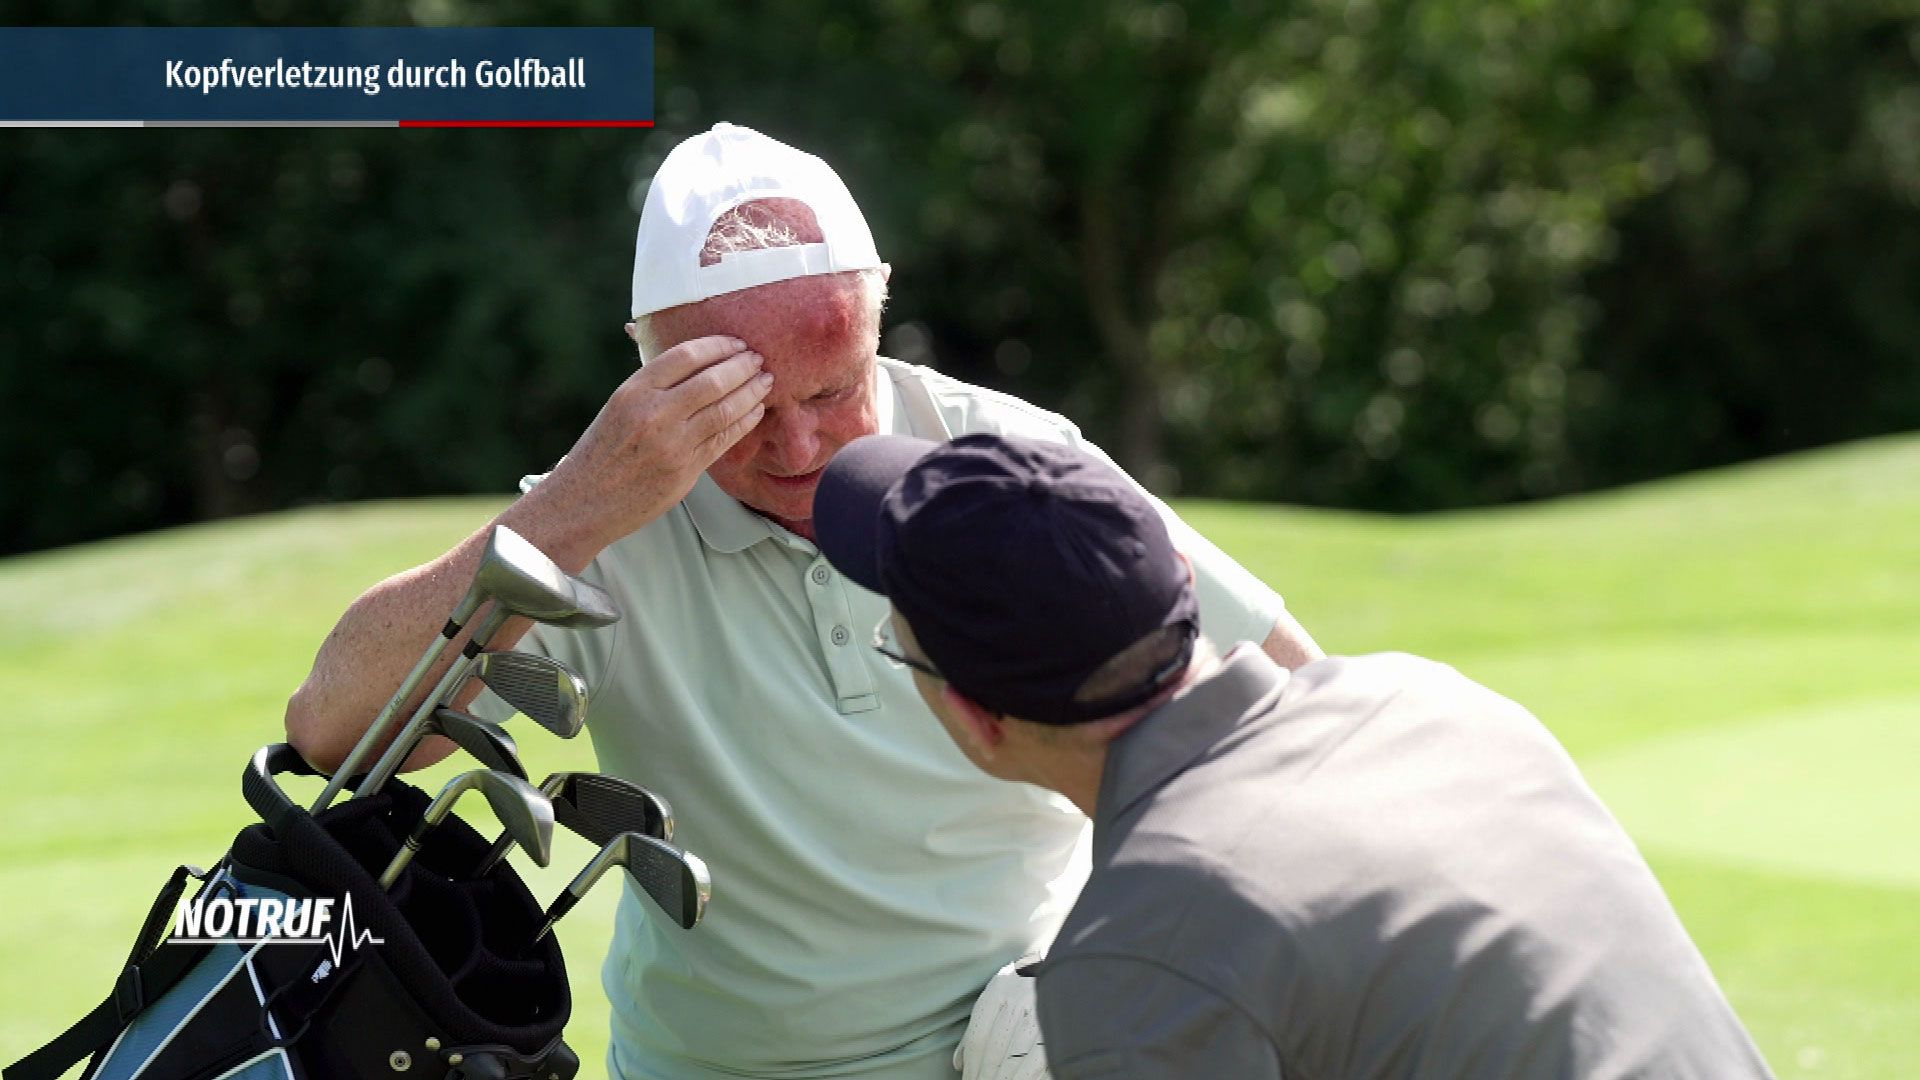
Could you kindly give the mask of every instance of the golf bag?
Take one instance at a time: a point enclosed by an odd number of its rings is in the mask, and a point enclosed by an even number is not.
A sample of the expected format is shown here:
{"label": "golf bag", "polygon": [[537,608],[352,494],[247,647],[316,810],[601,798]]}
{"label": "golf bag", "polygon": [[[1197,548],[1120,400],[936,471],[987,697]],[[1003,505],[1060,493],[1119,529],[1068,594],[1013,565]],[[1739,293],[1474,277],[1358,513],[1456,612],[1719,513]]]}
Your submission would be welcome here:
{"label": "golf bag", "polygon": [[[82,1080],[325,1080],[380,1077],[386,1080],[571,1080],[579,1063],[561,1037],[572,1008],[562,954],[552,935],[529,942],[544,912],[504,859],[476,881],[470,878],[491,844],[456,816],[439,824],[390,892],[375,880],[430,802],[418,789],[394,780],[372,797],[341,802],[314,817],[291,802],[271,776],[312,770],[284,743],[259,751],[243,779],[244,794],[264,822],[244,828],[213,872],[177,869],[157,899],[112,994],[77,1025],[5,1071],[3,1080],[52,1080],[91,1055]],[[281,902],[250,907],[288,913],[302,900],[329,901],[334,917],[323,938],[309,903],[299,938],[290,918],[270,936],[168,940],[176,906],[190,879],[200,879],[201,913],[215,900]]]}

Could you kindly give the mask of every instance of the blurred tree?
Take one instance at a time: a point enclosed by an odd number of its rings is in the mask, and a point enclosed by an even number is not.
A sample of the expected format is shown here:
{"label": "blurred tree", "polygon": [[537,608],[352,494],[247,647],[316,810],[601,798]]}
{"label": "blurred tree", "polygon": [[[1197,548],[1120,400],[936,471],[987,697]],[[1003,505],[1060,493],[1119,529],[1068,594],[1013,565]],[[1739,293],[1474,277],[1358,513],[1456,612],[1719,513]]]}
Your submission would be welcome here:
{"label": "blurred tree", "polygon": [[[1590,292],[1603,317],[1591,327],[1581,350],[1599,393],[1574,432],[1585,484],[1611,484],[1920,425],[1920,205],[1920,24],[1912,4],[1862,0],[1838,6],[1754,0],[1716,10],[1716,56],[1689,72],[1683,100],[1699,143],[1673,182],[1620,216],[1620,253],[1591,274]],[[1653,160],[1655,170],[1672,175],[1671,161]]]}
{"label": "blurred tree", "polygon": [[[453,491],[508,491],[515,476],[561,455],[607,389],[632,366],[622,323],[630,135],[600,131],[462,133],[332,130],[34,131],[0,137],[0,288],[10,314],[0,321],[0,471],[0,550],[17,550],[166,524],[309,502]],[[148,3],[144,6],[60,5],[56,17],[66,23],[292,21],[284,4]],[[328,22],[384,16],[386,5],[334,4]],[[9,22],[32,22],[57,13],[15,3]]]}
{"label": "blurred tree", "polygon": [[[634,215],[649,176],[672,143],[723,118],[748,124],[822,154],[848,178],[896,270],[886,349],[1064,410],[1160,490],[1401,509],[1525,498],[1920,423],[1912,297],[1920,267],[1920,24],[1904,0],[1793,8],[1779,0],[1343,0],[1053,3],[798,0],[746,8],[687,5],[657,13],[657,132],[14,131],[0,139],[0,552],[305,501],[509,488],[514,476],[554,461],[632,364],[622,322]],[[393,6],[340,0],[295,12],[282,0],[4,5],[8,23],[394,22]],[[414,0],[403,16],[419,23],[600,24],[633,17],[616,2]]]}
{"label": "blurred tree", "polygon": [[901,76],[927,70],[967,88],[969,103],[943,126],[921,122],[928,179],[921,218],[944,239],[943,277],[973,310],[927,315],[943,358],[975,376],[1046,387],[1143,478],[1164,488],[1400,508],[1497,500],[1564,489],[1571,477],[1566,432],[1579,395],[1580,334],[1594,317],[1580,275],[1612,252],[1611,216],[1649,188],[1639,164],[1649,154],[1677,157],[1688,132],[1677,77],[1712,54],[1708,18],[1684,0],[1605,4],[1488,0],[1313,0],[1284,6],[1217,0],[1209,3],[1022,6],[976,3],[934,14],[914,6],[889,33]]}

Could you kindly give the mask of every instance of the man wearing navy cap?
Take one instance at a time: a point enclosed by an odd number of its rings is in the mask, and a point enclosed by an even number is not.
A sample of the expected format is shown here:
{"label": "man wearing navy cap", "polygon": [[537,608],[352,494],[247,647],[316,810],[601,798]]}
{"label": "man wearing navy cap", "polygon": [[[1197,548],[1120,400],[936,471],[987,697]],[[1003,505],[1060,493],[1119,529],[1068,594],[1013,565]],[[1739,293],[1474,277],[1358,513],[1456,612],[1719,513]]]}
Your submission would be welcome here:
{"label": "man wearing navy cap", "polygon": [[893,604],[874,646],[913,671],[918,690],[967,757],[990,774],[1063,793],[1094,821],[1093,872],[1047,959],[1035,967],[1043,1053],[1057,1077],[1765,1077],[1769,1071],[1638,852],[1549,733],[1525,710],[1436,663],[1398,654],[1318,660],[1291,673],[1246,645],[1219,657],[1199,638],[1189,572],[1159,516],[1132,485],[1098,458],[1056,443],[986,434],[941,443],[883,434],[850,442],[826,468],[815,503],[820,548],[840,571]]}

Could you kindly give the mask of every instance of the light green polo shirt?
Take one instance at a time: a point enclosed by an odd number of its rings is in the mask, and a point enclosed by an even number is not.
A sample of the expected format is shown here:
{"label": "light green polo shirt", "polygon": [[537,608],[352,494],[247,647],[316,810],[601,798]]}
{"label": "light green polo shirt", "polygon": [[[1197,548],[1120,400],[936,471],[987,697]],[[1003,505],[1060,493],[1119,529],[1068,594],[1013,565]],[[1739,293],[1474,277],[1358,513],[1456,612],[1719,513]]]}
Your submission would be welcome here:
{"label": "light green polo shirt", "polygon": [[[1077,895],[1087,870],[1086,819],[1065,799],[1036,787],[993,780],[968,763],[919,699],[907,674],[868,648],[886,602],[842,578],[812,544],[746,509],[703,476],[682,504],[604,551],[583,576],[611,592],[625,617],[601,631],[535,630],[520,647],[562,659],[585,677],[594,692],[588,721],[602,770],[659,791],[676,809],[676,840],[708,863],[714,890],[704,923],[689,932],[669,923],[627,885],[602,978],[613,1005],[610,1071],[629,1077],[885,1077],[891,1080],[952,1080],[951,1058],[975,997],[999,965],[1049,940]],[[879,431],[939,439],[983,431],[1051,438],[1087,446],[1069,421],[1009,397],[882,357],[876,373]],[[1221,647],[1265,638],[1282,610],[1282,599],[1165,510],[1197,573],[1204,632]]]}

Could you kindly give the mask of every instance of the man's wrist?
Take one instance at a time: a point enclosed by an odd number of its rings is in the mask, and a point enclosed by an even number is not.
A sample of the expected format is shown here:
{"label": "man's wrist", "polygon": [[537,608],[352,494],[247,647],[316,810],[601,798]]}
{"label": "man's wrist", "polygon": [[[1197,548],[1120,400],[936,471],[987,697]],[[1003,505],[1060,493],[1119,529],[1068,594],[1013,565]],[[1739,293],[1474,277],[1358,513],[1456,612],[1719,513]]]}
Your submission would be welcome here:
{"label": "man's wrist", "polygon": [[579,574],[608,546],[620,537],[605,535],[604,523],[595,521],[593,515],[583,511],[577,501],[566,499],[566,492],[550,488],[554,480],[550,476],[504,510],[496,520],[518,532],[568,573]]}

